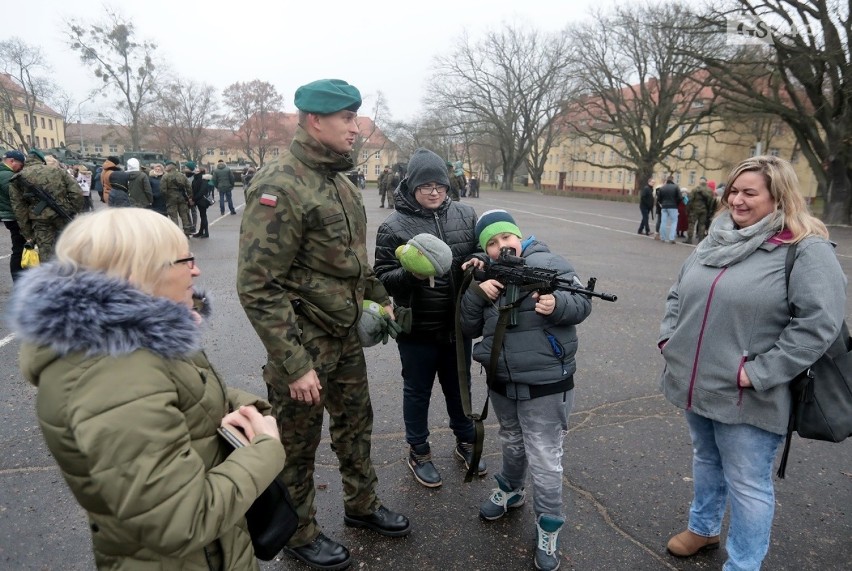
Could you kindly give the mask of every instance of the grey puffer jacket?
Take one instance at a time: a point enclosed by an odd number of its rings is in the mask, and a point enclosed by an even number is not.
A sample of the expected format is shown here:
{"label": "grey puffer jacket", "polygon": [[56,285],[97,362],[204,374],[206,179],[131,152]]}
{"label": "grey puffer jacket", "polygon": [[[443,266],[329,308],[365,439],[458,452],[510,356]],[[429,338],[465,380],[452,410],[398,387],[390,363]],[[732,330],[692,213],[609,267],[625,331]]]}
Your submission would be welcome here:
{"label": "grey puffer jacket", "polygon": [[9,305],[12,329],[22,341],[20,364],[26,379],[38,387],[35,409],[47,444],[76,500],[86,510],[97,568],[114,570],[161,569],[242,571],[259,569],[243,514],[285,465],[282,443],[267,435],[255,436],[251,445],[234,451],[216,434],[223,416],[241,405],[254,405],[268,414],[269,404],[250,394],[226,388],[200,348],[201,333],[189,309],[168,299],[151,296],[125,282],[96,272],[70,270],[51,262],[27,271],[16,287]]}
{"label": "grey puffer jacket", "polygon": [[[591,302],[588,298],[557,289],[553,294],[556,300],[555,308],[552,314],[545,316],[535,312],[535,300],[528,295],[519,306],[518,325],[506,329],[497,369],[497,378],[491,382],[542,385],[559,382],[573,375],[576,369],[575,356],[578,344],[575,326],[585,320],[591,312]],[[487,367],[490,362],[493,338],[499,316],[498,305],[504,305],[506,301],[503,295],[493,304],[469,289],[463,297],[461,307],[461,320],[463,332],[471,337],[484,336],[473,348],[473,359]],[[523,249],[521,255],[529,266],[559,271],[559,277],[570,281],[577,275],[571,264],[562,257],[552,253],[545,244],[530,238],[522,243]]]}
{"label": "grey puffer jacket", "polygon": [[[475,235],[476,213],[472,207],[446,198],[438,209],[432,210],[424,208],[417,202],[405,179],[394,192],[395,209],[379,227],[376,242],[374,270],[397,306],[408,307],[412,309],[412,330],[410,334],[399,334],[401,340],[442,341],[448,342],[453,339],[455,323],[455,301],[462,279],[461,263],[479,249]],[[450,246],[453,256],[451,271],[447,275],[434,278],[435,286],[431,288],[428,280],[420,280],[404,269],[395,255],[396,248],[407,243],[409,239],[420,233],[427,233],[437,236]]]}
{"label": "grey puffer jacket", "polygon": [[[829,242],[819,237],[807,237],[799,243],[788,290],[785,285],[786,246],[767,242],[741,262],[726,268],[716,268],[699,264],[694,252],[684,263],[677,280],[668,293],[659,339],[666,364],[661,377],[662,391],[668,400],[677,406],[711,419],[730,424],[749,424],[777,434],[786,434],[790,407],[789,381],[812,364],[836,337],[845,314],[846,279]],[[740,368],[744,368],[754,388],[740,388],[737,382]],[[788,292],[790,304],[796,308],[798,317],[791,319],[788,309]]]}

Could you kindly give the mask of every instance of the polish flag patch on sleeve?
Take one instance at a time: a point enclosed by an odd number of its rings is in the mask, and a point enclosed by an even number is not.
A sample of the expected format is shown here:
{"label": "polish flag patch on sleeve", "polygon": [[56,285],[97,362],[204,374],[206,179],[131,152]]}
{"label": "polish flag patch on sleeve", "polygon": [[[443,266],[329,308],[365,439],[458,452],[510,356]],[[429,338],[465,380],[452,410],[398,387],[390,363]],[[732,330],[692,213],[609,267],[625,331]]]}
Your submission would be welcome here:
{"label": "polish flag patch on sleeve", "polygon": [[276,195],[266,193],[262,193],[260,197],[260,204],[267,206],[273,207],[277,206],[277,202],[278,198]]}

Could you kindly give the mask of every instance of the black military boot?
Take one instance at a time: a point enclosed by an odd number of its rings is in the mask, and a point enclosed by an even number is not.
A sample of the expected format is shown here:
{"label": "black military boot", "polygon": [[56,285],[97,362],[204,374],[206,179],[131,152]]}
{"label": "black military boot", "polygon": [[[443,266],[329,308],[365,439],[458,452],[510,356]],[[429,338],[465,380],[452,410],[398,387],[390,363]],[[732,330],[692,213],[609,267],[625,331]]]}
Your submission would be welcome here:
{"label": "black military boot", "polygon": [[442,485],[441,477],[432,462],[430,446],[428,442],[422,444],[410,447],[410,452],[408,461],[408,465],[417,481],[423,485],[431,488],[438,487]]}
{"label": "black military boot", "polygon": [[346,568],[350,565],[350,554],[346,547],[320,533],[310,544],[298,547],[285,547],[284,552],[301,561],[311,568],[329,571],[334,571]]}
{"label": "black military boot", "polygon": [[[469,470],[473,455],[473,443],[469,443],[458,441],[455,450],[455,455],[464,462],[465,469]],[[477,467],[476,475],[481,476],[485,476],[487,473],[487,467],[485,462],[481,457]]]}

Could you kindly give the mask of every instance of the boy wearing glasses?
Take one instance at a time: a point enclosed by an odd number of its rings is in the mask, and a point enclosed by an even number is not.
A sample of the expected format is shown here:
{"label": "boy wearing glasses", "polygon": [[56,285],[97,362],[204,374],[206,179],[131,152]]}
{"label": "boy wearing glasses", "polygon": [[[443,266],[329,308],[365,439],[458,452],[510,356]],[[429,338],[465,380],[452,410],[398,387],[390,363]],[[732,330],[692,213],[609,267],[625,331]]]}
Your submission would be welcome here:
{"label": "boy wearing glasses", "polygon": [[[434,381],[437,374],[446,403],[450,424],[457,441],[454,454],[468,466],[472,456],[472,446],[475,436],[473,423],[463,413],[455,356],[457,343],[464,343],[469,367],[471,339],[455,339],[454,328],[456,295],[462,279],[461,263],[478,249],[474,232],[476,214],[472,207],[449,199],[448,194],[450,183],[445,161],[431,151],[422,148],[415,151],[408,165],[407,176],[400,184],[394,194],[396,208],[378,228],[374,271],[394,300],[394,306],[410,308],[412,313],[411,333],[401,333],[397,338],[403,377],[403,414],[407,441],[410,447],[408,465],[417,481],[428,488],[442,485],[441,476],[432,461],[428,425],[428,413]],[[395,255],[395,249],[420,233],[433,234],[449,245],[453,255],[451,271],[443,276],[436,276],[432,287],[428,278],[405,270]],[[487,470],[483,461],[479,463],[478,472],[483,476]]]}

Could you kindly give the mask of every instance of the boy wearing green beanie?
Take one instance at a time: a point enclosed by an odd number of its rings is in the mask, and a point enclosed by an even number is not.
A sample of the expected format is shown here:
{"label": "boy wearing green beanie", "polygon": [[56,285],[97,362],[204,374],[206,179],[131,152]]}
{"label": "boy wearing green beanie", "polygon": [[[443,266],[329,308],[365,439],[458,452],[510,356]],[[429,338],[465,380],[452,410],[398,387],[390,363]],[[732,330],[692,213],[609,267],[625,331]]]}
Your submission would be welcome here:
{"label": "boy wearing green beanie", "polygon": [[[576,326],[592,312],[589,298],[560,290],[547,294],[534,293],[522,298],[518,307],[517,325],[505,329],[494,378],[488,378],[489,398],[499,422],[502,453],[502,468],[495,476],[498,486],[480,507],[480,518],[491,521],[501,518],[509,509],[521,506],[525,500],[525,485],[528,471],[532,475],[536,524],[535,569],[553,571],[559,567],[558,535],[565,522],[562,503],[562,461],[563,441],[574,399],[575,354],[577,349]],[[498,262],[502,249],[511,248],[510,254],[522,258],[527,266],[557,270],[561,279],[572,281],[578,276],[572,265],[533,237],[525,239],[513,217],[504,210],[491,210],[480,215],[475,228],[478,241],[488,257],[488,263]],[[488,370],[501,306],[506,306],[505,285],[490,279],[478,284],[488,300],[469,289],[462,298],[460,319],[464,335],[483,338],[473,347],[473,358]],[[483,267],[482,260],[474,264]]]}

